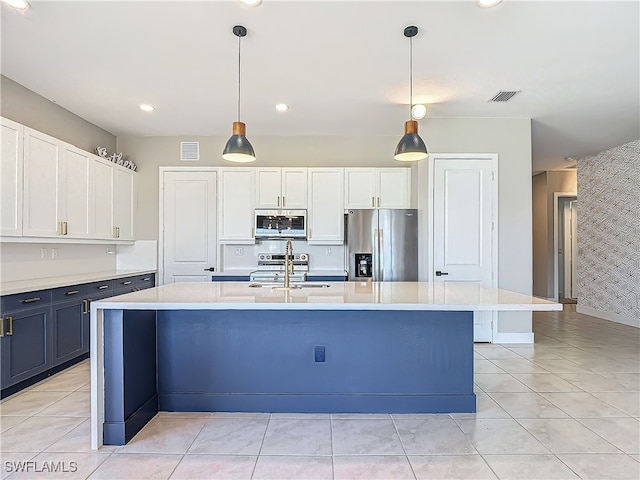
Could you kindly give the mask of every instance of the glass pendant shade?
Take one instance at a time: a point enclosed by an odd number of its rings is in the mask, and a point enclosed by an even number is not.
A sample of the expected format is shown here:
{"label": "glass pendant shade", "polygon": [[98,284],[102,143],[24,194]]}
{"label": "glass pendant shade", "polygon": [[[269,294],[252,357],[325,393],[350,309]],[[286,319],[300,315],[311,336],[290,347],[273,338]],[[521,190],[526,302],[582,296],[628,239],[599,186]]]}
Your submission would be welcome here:
{"label": "glass pendant shade", "polygon": [[395,151],[394,159],[398,161],[419,161],[427,158],[428,154],[426,146],[424,142],[418,133],[418,125],[416,121],[407,121],[405,124],[405,133],[398,144]]}
{"label": "glass pendant shade", "polygon": [[255,161],[255,155],[253,147],[245,135],[246,130],[244,122],[233,122],[233,134],[227,142],[224,149],[222,157],[228,161],[239,163],[246,163]]}

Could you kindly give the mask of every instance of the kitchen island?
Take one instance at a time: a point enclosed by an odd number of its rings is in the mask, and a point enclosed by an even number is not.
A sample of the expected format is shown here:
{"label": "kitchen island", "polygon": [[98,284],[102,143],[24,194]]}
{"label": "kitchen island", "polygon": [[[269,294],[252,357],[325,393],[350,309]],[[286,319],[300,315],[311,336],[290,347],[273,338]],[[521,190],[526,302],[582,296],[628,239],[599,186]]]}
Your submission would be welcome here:
{"label": "kitchen island", "polygon": [[250,286],[245,282],[177,283],[94,302],[91,306],[92,449],[105,444],[124,445],[159,411],[218,411],[380,413],[443,413],[475,411],[475,395],[473,391],[473,310],[560,310],[563,306],[541,299],[471,283],[375,282],[341,282],[322,284],[304,284],[305,288],[287,290]]}

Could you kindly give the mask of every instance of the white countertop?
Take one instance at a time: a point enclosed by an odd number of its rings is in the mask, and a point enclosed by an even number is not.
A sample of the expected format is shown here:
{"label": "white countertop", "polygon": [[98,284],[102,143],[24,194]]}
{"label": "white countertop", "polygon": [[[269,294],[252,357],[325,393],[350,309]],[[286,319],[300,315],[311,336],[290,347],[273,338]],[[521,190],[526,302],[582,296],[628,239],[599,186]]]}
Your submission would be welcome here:
{"label": "white countertop", "polygon": [[22,293],[33,291],[94,282],[145,274],[156,273],[156,269],[147,269],[143,270],[121,270],[69,275],[63,275],[52,277],[0,283],[0,295],[6,295]]}
{"label": "white countertop", "polygon": [[[347,276],[347,272],[344,270],[326,270],[314,269],[306,272],[308,276]],[[257,269],[250,270],[228,270],[223,272],[213,273],[212,276],[223,277],[248,276]]]}
{"label": "white countertop", "polygon": [[301,310],[398,310],[521,311],[562,310],[562,305],[539,298],[508,291],[486,287],[478,283],[464,282],[429,283],[425,282],[328,282],[329,288],[309,288],[290,290],[276,290],[269,288],[251,288],[247,282],[213,282],[209,283],[175,283],[92,302],[91,309],[207,310],[239,309],[244,310],[286,309]]}

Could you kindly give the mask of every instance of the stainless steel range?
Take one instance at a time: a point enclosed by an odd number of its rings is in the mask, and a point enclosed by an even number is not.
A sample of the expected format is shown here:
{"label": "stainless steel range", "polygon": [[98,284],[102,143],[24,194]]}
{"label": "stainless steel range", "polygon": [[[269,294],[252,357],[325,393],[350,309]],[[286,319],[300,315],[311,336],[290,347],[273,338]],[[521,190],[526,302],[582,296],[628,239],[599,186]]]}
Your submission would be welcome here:
{"label": "stainless steel range", "polygon": [[[285,254],[263,253],[258,253],[258,261],[257,270],[250,273],[250,281],[259,282],[284,282],[285,272]],[[294,273],[290,275],[290,281],[295,282],[299,282],[306,281],[307,275],[309,268],[309,255],[305,253],[292,254],[294,269]]]}

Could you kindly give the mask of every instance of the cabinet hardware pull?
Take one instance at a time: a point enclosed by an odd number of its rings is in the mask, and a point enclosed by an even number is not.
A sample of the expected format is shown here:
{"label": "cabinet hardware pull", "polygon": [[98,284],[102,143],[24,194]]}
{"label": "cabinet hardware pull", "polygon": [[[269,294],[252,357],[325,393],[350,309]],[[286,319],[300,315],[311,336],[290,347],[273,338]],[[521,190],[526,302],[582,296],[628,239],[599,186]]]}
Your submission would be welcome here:
{"label": "cabinet hardware pull", "polygon": [[120,238],[120,227],[116,227],[118,228],[118,238]]}
{"label": "cabinet hardware pull", "polygon": [[4,336],[4,318],[0,318],[0,338]]}
{"label": "cabinet hardware pull", "polygon": [[150,281],[150,277],[146,277],[141,281],[146,281],[144,282],[149,281]]}
{"label": "cabinet hardware pull", "polygon": [[126,281],[121,283],[124,285],[129,285],[133,282],[131,281]]}
{"label": "cabinet hardware pull", "polygon": [[101,290],[107,289],[110,287],[107,285],[101,285],[103,286],[99,286],[98,289]]}
{"label": "cabinet hardware pull", "polygon": [[277,199],[277,205],[279,208],[280,204],[280,196],[278,196]]}
{"label": "cabinet hardware pull", "polygon": [[114,226],[113,229],[113,237],[116,238],[117,238],[117,227]]}
{"label": "cabinet hardware pull", "polygon": [[[39,297],[34,297],[32,298],[26,299],[21,302],[26,303],[31,303],[36,302],[41,300],[41,298]],[[7,317],[10,318],[12,317]]]}
{"label": "cabinet hardware pull", "polygon": [[209,268],[204,268],[204,272],[205,271],[215,272],[215,267],[207,267]]}
{"label": "cabinet hardware pull", "polygon": [[86,299],[83,299],[83,305],[84,309],[83,310],[83,314],[88,314],[89,312],[89,305],[90,300]]}
{"label": "cabinet hardware pull", "polygon": [[62,235],[68,235],[68,222],[64,221],[63,223],[64,229],[64,234]]}
{"label": "cabinet hardware pull", "polygon": [[282,196],[282,206],[285,207],[285,196]]}
{"label": "cabinet hardware pull", "polygon": [[7,336],[9,336],[13,335],[13,317],[9,316],[11,317],[7,317],[7,319],[9,323],[9,328],[7,332],[6,333]]}
{"label": "cabinet hardware pull", "polygon": [[450,274],[448,272],[436,271],[435,274],[437,276],[445,276]]}
{"label": "cabinet hardware pull", "polygon": [[71,290],[73,291],[69,291],[64,294],[66,295],[74,295],[79,293],[79,291],[77,290]]}
{"label": "cabinet hardware pull", "polygon": [[58,232],[56,232],[60,235],[63,235],[63,222],[58,222]]}
{"label": "cabinet hardware pull", "polygon": [[380,197],[377,197],[377,206],[379,209],[380,205]]}
{"label": "cabinet hardware pull", "polygon": [[252,226],[251,231],[251,235],[250,235],[252,239],[254,236],[254,229]]}
{"label": "cabinet hardware pull", "polygon": [[375,197],[372,197],[372,207],[375,207]]}

